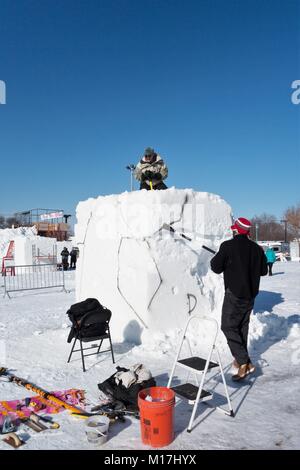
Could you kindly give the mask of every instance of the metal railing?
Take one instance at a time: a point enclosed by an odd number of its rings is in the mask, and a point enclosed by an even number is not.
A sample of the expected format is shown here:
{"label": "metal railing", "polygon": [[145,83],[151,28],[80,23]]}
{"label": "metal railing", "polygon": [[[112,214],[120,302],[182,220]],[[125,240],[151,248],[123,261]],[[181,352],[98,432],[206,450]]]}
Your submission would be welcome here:
{"label": "metal railing", "polygon": [[41,265],[26,265],[14,266],[14,275],[7,275],[3,276],[4,282],[4,298],[6,295],[10,297],[9,293],[30,290],[54,288],[58,288],[61,287],[63,291],[67,292],[65,288],[65,282],[64,271],[57,268],[57,264],[45,264]]}

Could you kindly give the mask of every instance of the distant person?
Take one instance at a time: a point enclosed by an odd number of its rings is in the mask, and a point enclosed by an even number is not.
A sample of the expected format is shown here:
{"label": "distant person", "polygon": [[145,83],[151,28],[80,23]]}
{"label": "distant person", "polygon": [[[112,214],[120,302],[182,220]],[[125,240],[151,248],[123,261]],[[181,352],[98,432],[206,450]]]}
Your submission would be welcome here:
{"label": "distant person", "polygon": [[146,148],[143,156],[137,165],[134,174],[135,178],[140,182],[140,189],[155,190],[163,190],[168,188],[163,181],[167,178],[168,174],[168,169],[161,157],[155,152],[153,148]]}
{"label": "distant person", "polygon": [[279,255],[279,260],[282,262],[286,262],[288,261],[286,255],[284,253],[280,252]]}
{"label": "distant person", "polygon": [[68,247],[64,247],[61,253],[62,258],[62,262],[63,270],[67,270],[69,265],[68,259],[70,254],[67,248]]}
{"label": "distant person", "polygon": [[271,276],[273,275],[272,270],[273,265],[276,260],[276,255],[272,247],[268,247],[268,248],[265,253],[267,259],[267,263],[269,276]]}
{"label": "distant person", "polygon": [[77,256],[78,252],[75,248],[72,248],[71,252],[70,253],[70,269],[76,269]]}
{"label": "distant person", "polygon": [[234,366],[239,370],[231,377],[235,381],[239,381],[243,379],[250,373],[254,372],[255,367],[251,362],[248,352],[247,346],[250,315],[254,305],[254,301],[259,290],[260,276],[266,275],[268,271],[266,257],[262,248],[256,243],[249,239],[249,233],[251,226],[251,222],[245,218],[239,217],[231,227],[233,234],[233,238],[222,243],[218,253],[211,259],[211,268],[216,274],[224,273],[225,295],[222,310],[221,328],[227,340],[231,352],[234,358]]}

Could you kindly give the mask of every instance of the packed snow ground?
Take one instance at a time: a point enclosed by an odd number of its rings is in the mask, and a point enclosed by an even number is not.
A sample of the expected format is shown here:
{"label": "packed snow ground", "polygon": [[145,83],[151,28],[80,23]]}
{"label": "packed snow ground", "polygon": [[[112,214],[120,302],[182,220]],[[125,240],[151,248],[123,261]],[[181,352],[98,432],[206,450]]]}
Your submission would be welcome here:
{"label": "packed snow ground", "polygon": [[[299,371],[300,353],[300,263],[290,262],[274,264],[274,276],[262,278],[261,291],[257,299],[250,332],[252,361],[259,365],[257,373],[240,384],[234,384],[231,380],[230,364],[226,360],[226,375],[233,406],[236,413],[235,418],[230,418],[203,404],[199,405],[193,432],[189,435],[186,430],[191,411],[191,406],[184,402],[178,402],[175,411],[175,439],[168,449],[300,449],[299,413],[300,409]],[[3,286],[0,290],[0,362],[21,376],[48,390],[63,389],[73,387],[86,389],[88,400],[97,404],[98,393],[97,384],[112,374],[115,370],[109,353],[87,358],[88,372],[82,373],[80,356],[74,356],[70,364],[65,363],[71,346],[66,341],[70,329],[66,311],[75,300],[75,287],[74,272],[66,272],[66,281],[69,294],[58,290],[30,291],[12,295],[11,299],[3,298]],[[152,371],[159,385],[166,385],[177,345],[178,340],[175,333],[173,337],[158,336],[146,344],[139,346],[127,343],[114,343],[116,365],[128,366],[141,362]],[[66,411],[54,416],[61,425],[60,430],[50,430],[37,434],[24,427],[19,431],[26,443],[21,449],[94,449],[85,438],[85,421],[71,416]],[[108,442],[102,448],[107,450],[120,449],[150,449],[143,445],[140,438],[140,423],[136,419],[126,418],[126,423],[116,423],[110,426]],[[0,399],[15,399],[31,395],[26,390],[15,385],[0,381]],[[220,377],[213,374],[205,389],[215,389],[214,403],[225,405]],[[12,449],[0,440],[0,449]]]}

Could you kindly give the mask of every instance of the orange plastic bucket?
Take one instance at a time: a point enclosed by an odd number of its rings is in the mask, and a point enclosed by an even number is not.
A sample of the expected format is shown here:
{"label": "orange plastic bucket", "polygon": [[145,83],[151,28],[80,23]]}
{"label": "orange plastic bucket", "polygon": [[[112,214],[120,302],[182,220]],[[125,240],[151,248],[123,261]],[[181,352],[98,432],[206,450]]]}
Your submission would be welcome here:
{"label": "orange plastic bucket", "polygon": [[139,391],[138,400],[138,404],[140,412],[140,421],[142,442],[153,447],[163,447],[168,445],[174,440],[173,419],[174,415],[175,393],[170,389],[166,387],[150,387],[150,388]]}

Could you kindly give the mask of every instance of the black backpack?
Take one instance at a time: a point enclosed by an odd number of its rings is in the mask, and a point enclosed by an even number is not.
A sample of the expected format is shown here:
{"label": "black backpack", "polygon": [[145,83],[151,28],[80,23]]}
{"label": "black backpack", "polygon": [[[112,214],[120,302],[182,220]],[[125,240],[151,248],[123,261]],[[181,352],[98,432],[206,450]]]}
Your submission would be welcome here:
{"label": "black backpack", "polygon": [[[107,325],[111,317],[111,311],[100,304],[98,300],[94,298],[88,298],[86,300],[73,304],[67,312],[67,314],[72,324],[71,330],[68,339],[68,344],[75,337],[78,332],[80,332],[80,337],[83,341],[98,337],[98,336],[105,335],[107,331]],[[84,318],[86,314],[90,314],[87,321]],[[83,326],[82,325],[82,320],[84,321]]]}
{"label": "black backpack", "polygon": [[99,390],[103,392],[106,395],[114,400],[122,402],[125,408],[132,410],[138,410],[138,393],[143,389],[156,386],[156,382],[154,378],[151,378],[140,383],[135,383],[127,388],[120,382],[117,384],[115,381],[115,377],[118,372],[127,372],[129,369],[117,366],[117,372],[115,373],[103,382],[98,385]]}

